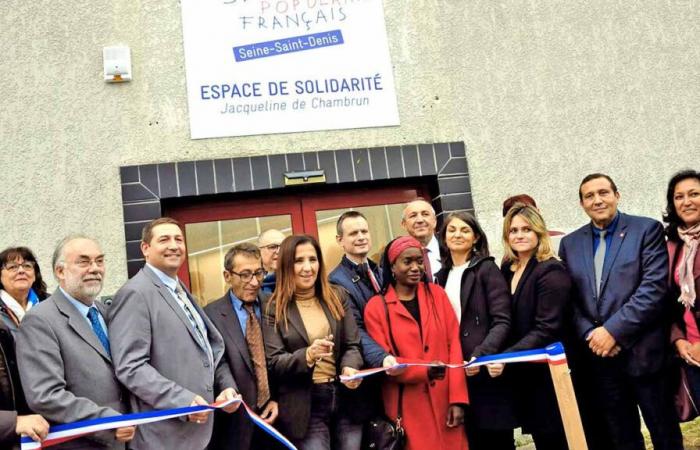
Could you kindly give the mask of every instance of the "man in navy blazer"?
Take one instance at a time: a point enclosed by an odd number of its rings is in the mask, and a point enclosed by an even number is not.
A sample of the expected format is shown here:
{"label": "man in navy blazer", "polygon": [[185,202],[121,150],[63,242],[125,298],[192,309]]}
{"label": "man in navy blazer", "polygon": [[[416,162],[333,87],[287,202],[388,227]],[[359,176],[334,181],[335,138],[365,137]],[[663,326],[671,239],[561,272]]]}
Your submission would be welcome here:
{"label": "man in navy blazer", "polygon": [[581,382],[590,388],[596,411],[605,423],[605,440],[598,435],[590,437],[601,449],[645,449],[640,427],[638,406],[650,432],[655,449],[682,449],[682,439],[667,381],[666,362],[668,352],[665,295],[668,266],[662,225],[655,220],[621,213],[617,208],[620,195],[613,180],[605,174],[591,174],[584,178],[579,188],[580,204],[592,221],[563,238],[559,253],[573,279],[575,341],[581,352]]}

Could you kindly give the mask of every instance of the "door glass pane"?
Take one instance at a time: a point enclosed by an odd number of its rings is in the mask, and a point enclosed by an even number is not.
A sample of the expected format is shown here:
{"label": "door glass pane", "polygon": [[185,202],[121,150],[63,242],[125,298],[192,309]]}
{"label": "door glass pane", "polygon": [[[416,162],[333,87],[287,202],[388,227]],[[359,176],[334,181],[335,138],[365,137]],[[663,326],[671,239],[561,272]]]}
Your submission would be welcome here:
{"label": "door glass pane", "polygon": [[258,235],[263,231],[274,228],[280,230],[286,235],[290,235],[292,231],[290,214],[264,217],[217,221],[185,224],[185,230],[187,245],[191,292],[197,299],[200,304],[204,305],[223,296],[227,289],[222,273],[224,256],[233,245],[244,242],[256,243]]}
{"label": "door glass pane", "polygon": [[340,261],[343,255],[342,249],[336,240],[336,222],[340,215],[347,210],[355,210],[360,212],[367,218],[370,232],[372,245],[368,257],[378,263],[386,244],[396,237],[406,234],[401,225],[401,215],[406,203],[395,204],[379,205],[364,207],[317,211],[316,216],[320,243],[327,269],[329,273]]}

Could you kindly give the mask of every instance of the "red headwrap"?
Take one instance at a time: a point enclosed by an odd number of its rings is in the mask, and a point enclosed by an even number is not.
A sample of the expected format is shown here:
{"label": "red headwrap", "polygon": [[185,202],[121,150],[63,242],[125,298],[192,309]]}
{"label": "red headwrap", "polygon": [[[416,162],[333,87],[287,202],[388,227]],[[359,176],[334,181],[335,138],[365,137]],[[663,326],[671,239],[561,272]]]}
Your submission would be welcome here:
{"label": "red headwrap", "polygon": [[393,264],[401,253],[405,250],[409,248],[416,248],[422,251],[422,246],[420,242],[415,238],[410,236],[402,236],[393,241],[390,246],[387,253],[389,263]]}

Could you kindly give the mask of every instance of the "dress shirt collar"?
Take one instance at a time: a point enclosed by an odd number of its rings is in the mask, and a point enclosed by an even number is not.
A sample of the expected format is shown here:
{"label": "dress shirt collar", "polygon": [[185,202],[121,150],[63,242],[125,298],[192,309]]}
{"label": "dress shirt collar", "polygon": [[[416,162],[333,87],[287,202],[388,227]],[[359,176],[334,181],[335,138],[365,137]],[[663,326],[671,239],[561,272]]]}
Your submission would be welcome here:
{"label": "dress shirt collar", "polygon": [[77,309],[81,316],[86,317],[88,316],[89,309],[94,306],[94,301],[92,305],[88,306],[76,299],[66,292],[63,288],[59,286],[59,288],[62,293],[71,304]]}
{"label": "dress shirt collar", "polygon": [[[229,289],[229,296],[231,300],[233,306],[235,310],[243,312],[245,310],[244,306],[244,302],[235,295],[231,289]],[[256,309],[260,307],[260,302],[257,296],[253,303],[254,307],[254,309]]]}
{"label": "dress shirt collar", "polygon": [[177,278],[173,278],[148,263],[146,264],[157,276],[172,292],[176,292],[179,281]]}
{"label": "dress shirt collar", "polygon": [[425,247],[429,253],[433,255],[437,255],[437,258],[439,258],[440,252],[439,244],[437,239],[435,235],[434,234],[426,247]]}
{"label": "dress shirt collar", "polygon": [[615,229],[619,220],[620,215],[619,211],[618,211],[612,221],[603,229],[597,227],[591,222],[591,226],[594,237],[599,238],[601,232],[604,230],[607,232],[605,236],[611,236]]}

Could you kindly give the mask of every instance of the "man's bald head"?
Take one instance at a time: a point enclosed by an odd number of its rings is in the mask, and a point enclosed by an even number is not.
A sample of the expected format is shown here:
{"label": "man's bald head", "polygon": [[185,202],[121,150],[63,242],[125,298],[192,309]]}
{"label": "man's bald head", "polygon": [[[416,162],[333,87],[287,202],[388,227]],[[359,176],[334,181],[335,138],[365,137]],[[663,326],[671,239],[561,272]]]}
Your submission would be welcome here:
{"label": "man's bald head", "polygon": [[284,240],[285,236],[281,231],[274,229],[270,229],[262,232],[258,238],[258,247],[260,250],[264,269],[269,272],[272,272],[276,270],[280,244]]}

